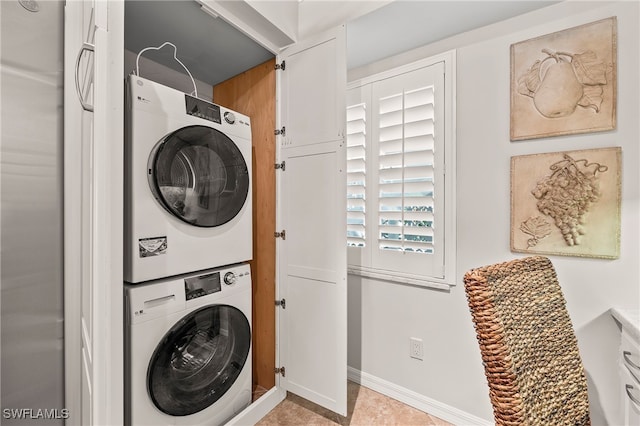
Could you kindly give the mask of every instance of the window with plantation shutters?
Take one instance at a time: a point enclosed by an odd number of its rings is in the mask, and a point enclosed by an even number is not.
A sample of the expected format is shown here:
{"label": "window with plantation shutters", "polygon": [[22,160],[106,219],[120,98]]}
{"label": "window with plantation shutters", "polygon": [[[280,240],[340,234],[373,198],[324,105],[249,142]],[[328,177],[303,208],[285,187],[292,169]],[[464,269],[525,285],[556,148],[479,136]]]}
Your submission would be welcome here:
{"label": "window with plantation shutters", "polygon": [[347,143],[347,240],[348,246],[361,247],[365,245],[366,230],[365,226],[366,200],[366,143],[366,106],[363,102],[347,107],[347,133],[346,137]]}
{"label": "window with plantation shutters", "polygon": [[446,175],[445,164],[451,172],[453,165],[452,89],[445,84],[447,64],[445,59],[424,65],[420,64],[351,84],[347,96],[348,197],[347,228],[350,273],[413,284],[448,287],[453,277],[452,259],[455,234],[452,175]]}
{"label": "window with plantation shutters", "polygon": [[434,253],[433,213],[434,209],[434,92],[433,85],[379,99],[378,177],[378,209],[379,227],[378,240],[379,248],[383,250],[394,250],[430,254]]}

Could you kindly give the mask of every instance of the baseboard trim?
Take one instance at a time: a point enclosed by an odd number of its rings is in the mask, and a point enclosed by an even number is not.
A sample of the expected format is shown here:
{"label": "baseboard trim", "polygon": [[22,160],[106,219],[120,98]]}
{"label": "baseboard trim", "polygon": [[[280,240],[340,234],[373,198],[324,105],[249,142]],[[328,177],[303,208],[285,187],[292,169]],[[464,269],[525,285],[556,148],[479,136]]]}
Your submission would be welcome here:
{"label": "baseboard trim", "polygon": [[456,408],[432,399],[420,394],[354,368],[348,366],[348,379],[370,389],[397,400],[403,403],[432,415],[455,425],[491,426],[494,423],[475,416]]}

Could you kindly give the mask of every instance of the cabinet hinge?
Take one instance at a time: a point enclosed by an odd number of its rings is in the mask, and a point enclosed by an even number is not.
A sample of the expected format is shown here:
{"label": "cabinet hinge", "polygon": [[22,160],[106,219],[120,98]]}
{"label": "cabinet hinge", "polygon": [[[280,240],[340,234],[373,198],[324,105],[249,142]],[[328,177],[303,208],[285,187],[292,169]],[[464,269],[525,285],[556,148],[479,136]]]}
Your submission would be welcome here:
{"label": "cabinet hinge", "polygon": [[286,63],[284,60],[279,64],[276,63],[274,68],[276,69],[274,70],[280,70],[284,71],[285,69]]}
{"label": "cabinet hinge", "polygon": [[279,135],[285,136],[286,134],[286,127],[284,126],[280,129],[278,129],[274,130],[274,135],[278,136]]}
{"label": "cabinet hinge", "polygon": [[285,377],[285,367],[283,367],[277,368],[277,366],[274,370],[275,375],[276,374],[279,374],[284,377]]}
{"label": "cabinet hinge", "polygon": [[286,309],[286,301],[283,297],[283,299],[275,301],[275,305],[278,306],[282,307],[282,309]]}
{"label": "cabinet hinge", "polygon": [[280,232],[274,232],[274,237],[277,238],[282,238],[284,241],[286,238],[286,232],[287,231],[283,230]]}
{"label": "cabinet hinge", "polygon": [[275,169],[282,169],[280,170],[285,171],[286,162],[284,161],[280,162],[282,163],[275,163],[274,166]]}

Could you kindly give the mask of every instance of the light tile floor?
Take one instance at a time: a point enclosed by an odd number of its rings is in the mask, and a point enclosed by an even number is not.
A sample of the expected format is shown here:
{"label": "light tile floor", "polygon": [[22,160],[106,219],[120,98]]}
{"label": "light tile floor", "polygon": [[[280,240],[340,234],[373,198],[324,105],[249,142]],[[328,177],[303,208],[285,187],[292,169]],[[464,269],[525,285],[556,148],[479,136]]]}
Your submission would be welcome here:
{"label": "light tile floor", "polygon": [[347,416],[343,417],[290,393],[285,399],[256,425],[262,426],[341,425],[367,426],[384,425],[400,425],[404,426],[421,425],[451,426],[451,424],[393,399],[350,381],[348,381],[348,408]]}

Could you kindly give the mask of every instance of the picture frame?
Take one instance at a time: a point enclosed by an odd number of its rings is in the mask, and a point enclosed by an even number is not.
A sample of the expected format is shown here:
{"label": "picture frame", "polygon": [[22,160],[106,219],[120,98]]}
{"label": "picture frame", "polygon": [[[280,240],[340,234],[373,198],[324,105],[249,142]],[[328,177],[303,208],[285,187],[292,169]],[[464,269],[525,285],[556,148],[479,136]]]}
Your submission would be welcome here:
{"label": "picture frame", "polygon": [[608,18],[513,44],[510,48],[511,73],[510,136],[512,141],[612,130],[616,128],[617,78],[617,17]]}
{"label": "picture frame", "polygon": [[621,174],[621,147],[606,148],[525,155],[511,157],[511,250],[515,252],[613,259],[619,258],[620,242]]}

